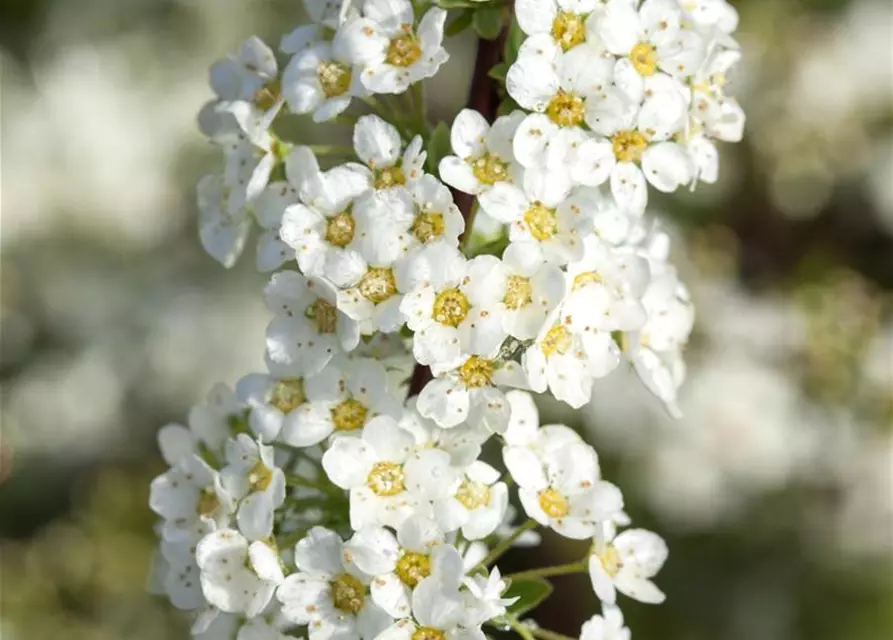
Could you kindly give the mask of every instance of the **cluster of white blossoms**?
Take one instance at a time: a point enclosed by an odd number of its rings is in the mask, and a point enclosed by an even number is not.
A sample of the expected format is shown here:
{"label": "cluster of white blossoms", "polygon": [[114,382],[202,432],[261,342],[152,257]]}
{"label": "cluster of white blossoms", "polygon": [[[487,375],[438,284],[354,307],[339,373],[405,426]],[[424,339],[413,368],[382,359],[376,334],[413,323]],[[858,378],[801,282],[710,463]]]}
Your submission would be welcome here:
{"label": "cluster of white blossoms", "polygon": [[[531,633],[520,613],[531,610],[552,567],[503,576],[494,563],[514,545],[537,544],[540,525],[570,539],[591,541],[590,552],[568,571],[588,572],[604,610],[581,629],[582,640],[629,639],[615,593],[653,604],[665,597],[652,581],[668,555],[661,537],[629,526],[620,489],[602,478],[597,452],[568,426],[541,425],[531,392],[548,393],[577,409],[591,400],[598,381],[626,362],[673,415],[685,370],[682,354],[695,318],[688,294],[669,261],[669,236],[644,214],[648,183],[663,191],[716,176],[715,140],[739,136],[744,116],[724,91],[725,72],[737,58],[734,11],[722,0],[517,0],[515,17],[526,37],[507,76],[506,89],[522,109],[489,121],[475,110],[462,110],[447,131],[452,154],[435,158],[421,84],[448,59],[442,44],[447,13],[432,2],[400,0],[304,0],[312,23],[287,34],[279,47],[287,63],[256,37],[246,41],[238,55],[212,66],[211,85],[218,97],[201,111],[200,127],[225,153],[224,171],[199,183],[200,234],[207,252],[228,267],[240,256],[252,226],[259,227],[257,269],[273,273],[262,295],[273,316],[266,333],[266,372],[247,375],[232,389],[220,384],[189,416],[188,426],[165,426],[158,439],[170,469],[152,483],[150,506],[161,518],[159,565],[164,591],[176,607],[195,613],[194,634],[200,638],[347,640],[484,640],[487,625]],[[281,115],[307,115],[351,126],[353,148],[294,145],[277,133]],[[475,248],[470,224],[477,208],[503,224],[503,240]],[[484,446],[493,439],[501,446],[504,473],[483,458]],[[474,197],[472,210],[459,211],[449,186]],[[516,525],[512,498],[529,519]]]}

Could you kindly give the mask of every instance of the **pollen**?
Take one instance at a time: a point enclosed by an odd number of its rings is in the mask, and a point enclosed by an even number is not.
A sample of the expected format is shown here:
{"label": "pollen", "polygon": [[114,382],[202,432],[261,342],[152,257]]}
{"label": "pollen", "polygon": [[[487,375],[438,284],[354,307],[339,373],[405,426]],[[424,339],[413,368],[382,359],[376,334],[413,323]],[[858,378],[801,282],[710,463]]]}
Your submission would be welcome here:
{"label": "pollen", "polygon": [[386,62],[394,66],[401,67],[408,67],[418,62],[422,55],[421,43],[417,36],[412,33],[407,33],[391,40],[388,46],[386,57]]}
{"label": "pollen", "polygon": [[549,488],[539,493],[539,504],[543,511],[551,518],[555,519],[567,516],[570,510],[568,500],[560,493],[556,489]]}
{"label": "pollen", "polygon": [[332,600],[334,607],[341,611],[353,614],[359,613],[362,609],[365,602],[365,588],[358,578],[346,572],[335,577],[330,583]]}
{"label": "pollen", "polygon": [[351,398],[343,401],[331,409],[332,420],[337,431],[353,431],[362,427],[365,423],[368,412],[367,406],[355,399]]}
{"label": "pollen", "polygon": [[336,332],[337,320],[337,311],[334,306],[322,299],[318,299],[313,304],[309,305],[305,311],[305,316],[315,322],[318,333],[323,334],[330,334]]}
{"label": "pollen", "polygon": [[425,244],[432,240],[440,237],[444,234],[445,228],[444,218],[442,214],[438,212],[428,212],[419,214],[414,220],[411,231],[418,241]]}
{"label": "pollen", "polygon": [[255,93],[252,101],[256,107],[263,111],[267,111],[273,107],[279,99],[281,94],[281,86],[280,81],[276,79],[267,84]]}
{"label": "pollen", "polygon": [[432,318],[439,323],[447,326],[458,327],[465,319],[471,307],[471,304],[467,297],[458,289],[447,289],[438,295],[433,305]]}
{"label": "pollen", "polygon": [[458,501],[465,507],[470,510],[488,506],[492,498],[491,488],[484,484],[476,482],[466,478],[461,485],[455,496]]}
{"label": "pollen", "polygon": [[386,268],[370,267],[360,281],[358,287],[361,295],[375,304],[379,304],[393,297],[397,292],[395,277],[392,268]]}
{"label": "pollen", "polygon": [[258,460],[248,474],[248,480],[252,491],[265,491],[269,486],[273,479],[273,472],[270,468],[266,466],[262,460]]}
{"label": "pollen", "polygon": [[522,276],[512,275],[507,278],[506,291],[504,299],[504,303],[509,310],[518,310],[532,303],[532,295],[533,289],[529,278]]}
{"label": "pollen", "polygon": [[604,281],[600,274],[595,271],[589,271],[578,274],[574,279],[572,287],[574,291],[578,290],[590,284],[602,284]]}
{"label": "pollen", "polygon": [[353,240],[355,231],[355,221],[350,211],[344,211],[328,219],[325,235],[326,241],[335,246],[341,248],[345,247]]}
{"label": "pollen", "polygon": [[205,487],[200,492],[197,504],[197,512],[201,515],[207,517],[212,517],[220,508],[220,502],[216,492],[212,487]]}
{"label": "pollen", "polygon": [[629,58],[633,65],[640,75],[645,76],[650,76],[657,72],[658,64],[658,59],[655,47],[651,44],[647,42],[640,42],[634,46],[629,55]]}
{"label": "pollen", "polygon": [[324,61],[319,64],[317,71],[317,77],[323,92],[328,98],[337,97],[346,93],[350,86],[352,78],[352,71],[350,66],[333,61]]}
{"label": "pollen", "polygon": [[383,497],[395,496],[405,491],[404,474],[402,466],[396,463],[390,462],[376,462],[367,477],[367,484],[372,491],[377,495]]}
{"label": "pollen", "polygon": [[558,231],[558,225],[557,216],[555,210],[546,207],[539,202],[535,202],[524,214],[524,220],[531,234],[536,240],[543,241],[551,239]]}
{"label": "pollen", "polygon": [[578,126],[582,124],[584,120],[585,110],[585,103],[584,99],[576,94],[559,90],[546,107],[546,112],[553,122],[561,126]]}
{"label": "pollen", "polygon": [[418,627],[413,633],[410,640],[446,640],[446,636],[444,632],[430,627]]}
{"label": "pollen", "polygon": [[624,130],[617,133],[612,139],[612,147],[614,154],[618,161],[623,162],[639,162],[648,145],[648,140],[642,133],[637,130]]}
{"label": "pollen", "polygon": [[619,553],[614,545],[609,544],[600,552],[594,548],[591,554],[599,559],[605,572],[611,577],[615,577],[622,568],[623,563]]}
{"label": "pollen", "polygon": [[508,176],[507,165],[495,154],[489,152],[478,158],[467,160],[470,164],[476,178],[481,182],[487,185],[492,185],[498,182],[507,180]]}
{"label": "pollen", "polygon": [[492,361],[476,356],[471,356],[459,369],[459,377],[465,385],[471,388],[480,388],[491,385],[494,371],[494,365]]}
{"label": "pollen", "polygon": [[572,337],[568,329],[563,324],[558,324],[551,329],[542,340],[540,348],[545,356],[549,357],[557,353],[563,355],[569,351],[572,345]]}
{"label": "pollen", "polygon": [[306,397],[302,378],[284,378],[277,381],[273,388],[270,399],[270,403],[285,414],[291,413],[295,409],[306,401]]}
{"label": "pollen", "polygon": [[374,175],[374,185],[376,189],[381,190],[390,188],[406,184],[406,178],[404,170],[398,166],[394,166],[375,170]]}
{"label": "pollen", "polygon": [[585,21],[584,17],[579,14],[568,11],[560,11],[553,22],[552,31],[552,36],[560,45],[565,52],[586,40]]}
{"label": "pollen", "polygon": [[397,563],[396,574],[404,584],[413,589],[420,582],[431,574],[431,565],[429,557],[424,554],[411,552],[403,555]]}

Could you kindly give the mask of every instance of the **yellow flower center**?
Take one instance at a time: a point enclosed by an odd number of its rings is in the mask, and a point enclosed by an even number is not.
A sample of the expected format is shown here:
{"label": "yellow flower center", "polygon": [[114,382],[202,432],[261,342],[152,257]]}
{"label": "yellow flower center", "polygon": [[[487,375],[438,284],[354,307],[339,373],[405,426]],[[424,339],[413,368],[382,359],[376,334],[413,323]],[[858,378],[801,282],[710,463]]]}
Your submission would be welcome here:
{"label": "yellow flower center", "polygon": [[445,230],[444,216],[438,212],[426,212],[418,215],[414,220],[411,231],[418,241],[425,244],[434,239],[441,237]]}
{"label": "yellow flower center", "polygon": [[248,479],[252,492],[262,491],[267,490],[273,479],[273,471],[264,464],[262,460],[258,460],[254,466],[250,471],[248,475]]}
{"label": "yellow flower center", "polygon": [[617,133],[612,139],[612,146],[614,154],[618,161],[623,162],[638,162],[641,158],[648,145],[648,141],[646,137],[637,130],[624,130]]}
{"label": "yellow flower center", "polygon": [[358,287],[361,295],[375,304],[379,304],[387,300],[396,294],[397,290],[394,274],[392,268],[384,268],[370,267],[360,281]]}
{"label": "yellow flower center", "polygon": [[600,552],[593,548],[592,554],[598,558],[601,563],[603,568],[611,577],[615,577],[619,572],[623,565],[621,557],[618,551],[612,544],[609,544]]}
{"label": "yellow flower center", "polygon": [[352,71],[350,66],[333,61],[324,61],[319,64],[317,71],[318,79],[323,92],[328,98],[340,96],[347,92],[350,86],[352,78]]}
{"label": "yellow flower center", "polygon": [[560,11],[553,22],[552,33],[553,38],[559,43],[565,52],[586,40],[585,23],[584,17],[578,14],[568,11]]}
{"label": "yellow flower center", "polygon": [[471,356],[466,361],[459,369],[459,376],[465,385],[472,388],[479,388],[491,385],[494,371],[494,365],[492,361],[476,356]]}
{"label": "yellow flower center", "polygon": [[328,219],[326,229],[325,238],[328,243],[341,248],[345,247],[353,240],[355,229],[355,221],[350,211],[344,211]]}
{"label": "yellow flower center", "polygon": [[407,29],[407,33],[390,41],[386,55],[386,61],[390,64],[399,67],[408,67],[418,62],[422,55],[421,43],[416,35]]}
{"label": "yellow flower center", "polygon": [[429,627],[418,627],[413,633],[410,640],[446,640],[446,635],[442,631]]}
{"label": "yellow flower center", "polygon": [[553,122],[561,126],[578,126],[584,121],[585,109],[585,102],[583,98],[575,94],[559,90],[546,107],[546,112]]}
{"label": "yellow flower center", "polygon": [[253,104],[262,111],[266,111],[272,108],[279,99],[281,92],[281,84],[279,79],[275,79],[256,92],[253,98]]}
{"label": "yellow flower center", "polygon": [[539,504],[543,511],[551,518],[561,518],[567,516],[570,510],[567,499],[554,489],[550,488],[539,493]]}
{"label": "yellow flower center", "polygon": [[399,165],[387,168],[374,170],[374,182],[375,188],[381,190],[406,184],[406,178],[404,170]]}
{"label": "yellow flower center", "polygon": [[398,495],[405,490],[404,478],[404,474],[402,466],[396,463],[390,462],[376,462],[367,477],[367,484],[376,495],[385,497]]}
{"label": "yellow flower center", "polygon": [[543,339],[540,346],[543,353],[547,358],[557,353],[563,355],[572,347],[572,336],[566,327],[562,324],[558,324],[549,331]]}
{"label": "yellow flower center", "polygon": [[366,595],[364,586],[355,576],[345,573],[335,577],[330,583],[332,600],[334,607],[339,610],[347,613],[356,614],[362,610],[365,600]]}
{"label": "yellow flower center", "polygon": [[492,494],[490,487],[484,484],[472,481],[466,478],[461,485],[455,496],[458,501],[468,509],[472,510],[482,507],[488,506],[491,502]]}
{"label": "yellow flower center", "polygon": [[457,289],[449,289],[440,293],[435,300],[433,307],[432,318],[441,324],[454,327],[458,327],[465,319],[471,307],[471,304],[465,295]]}
{"label": "yellow flower center", "polygon": [[516,275],[512,275],[507,278],[506,292],[504,302],[507,308],[512,310],[516,310],[526,306],[532,302],[532,293],[533,289],[529,278]]}
{"label": "yellow flower center", "polygon": [[558,223],[556,211],[548,208],[536,201],[524,214],[524,219],[532,236],[539,241],[544,241],[553,237],[558,231]]}
{"label": "yellow flower center", "polygon": [[368,411],[367,406],[355,399],[351,398],[343,401],[331,409],[331,415],[336,430],[341,431],[353,431],[360,428],[364,425]]}
{"label": "yellow flower center", "polygon": [[405,585],[413,588],[422,580],[431,574],[431,565],[429,557],[423,554],[411,552],[403,555],[397,563],[396,574]]}
{"label": "yellow flower center", "polygon": [[655,47],[651,44],[647,42],[640,42],[634,46],[629,55],[629,57],[635,69],[643,76],[650,76],[657,72],[658,64],[658,60]]}
{"label": "yellow flower center", "polygon": [[216,492],[212,487],[206,487],[201,490],[197,505],[197,512],[203,516],[210,517],[217,512],[221,505]]}
{"label": "yellow flower center", "polygon": [[305,312],[305,316],[315,321],[318,333],[323,334],[330,334],[336,332],[337,318],[337,311],[335,307],[326,301],[318,298],[317,301],[307,307]]}
{"label": "yellow flower center", "polygon": [[497,155],[488,152],[484,155],[476,159],[469,159],[475,177],[481,182],[488,185],[492,185],[500,181],[506,181],[508,177],[507,166]]}
{"label": "yellow flower center", "polygon": [[602,284],[604,281],[600,274],[594,271],[589,271],[578,274],[574,279],[572,289],[576,290],[580,289],[590,284]]}
{"label": "yellow flower center", "polygon": [[283,413],[288,414],[305,402],[306,398],[304,390],[303,378],[285,378],[277,381],[273,388],[269,402]]}

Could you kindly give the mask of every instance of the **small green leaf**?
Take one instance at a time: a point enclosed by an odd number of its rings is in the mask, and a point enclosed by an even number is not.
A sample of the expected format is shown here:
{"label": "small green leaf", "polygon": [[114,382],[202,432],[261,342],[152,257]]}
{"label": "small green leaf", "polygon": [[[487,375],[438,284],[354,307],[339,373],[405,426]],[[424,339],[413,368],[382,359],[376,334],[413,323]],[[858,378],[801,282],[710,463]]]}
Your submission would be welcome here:
{"label": "small green leaf", "polygon": [[526,37],[525,33],[521,29],[516,18],[513,18],[509,27],[509,32],[504,46],[503,59],[506,65],[510,66],[515,62],[518,56],[518,52]]}
{"label": "small green leaf", "polygon": [[497,116],[508,115],[517,110],[521,108],[511,97],[506,97],[500,104],[497,110]]}
{"label": "small green leaf", "polygon": [[487,5],[475,10],[472,23],[475,31],[482,38],[488,40],[494,40],[499,37],[503,27],[503,13],[500,6]]}
{"label": "small green leaf", "polygon": [[521,617],[538,606],[550,596],[554,589],[549,582],[540,578],[527,580],[517,580],[513,581],[503,597],[508,598],[518,597],[520,599],[508,608],[508,612],[516,617]]}
{"label": "small green leaf", "polygon": [[446,123],[441,121],[435,128],[432,133],[427,148],[427,155],[428,171],[436,175],[441,159],[451,153],[450,127]]}
{"label": "small green leaf", "polygon": [[488,73],[489,77],[501,83],[501,84],[505,84],[506,77],[509,66],[503,62],[501,62],[493,66]]}
{"label": "small green leaf", "polygon": [[473,9],[467,8],[458,13],[449,25],[445,28],[445,35],[448,37],[453,37],[463,32],[472,24],[474,13]]}

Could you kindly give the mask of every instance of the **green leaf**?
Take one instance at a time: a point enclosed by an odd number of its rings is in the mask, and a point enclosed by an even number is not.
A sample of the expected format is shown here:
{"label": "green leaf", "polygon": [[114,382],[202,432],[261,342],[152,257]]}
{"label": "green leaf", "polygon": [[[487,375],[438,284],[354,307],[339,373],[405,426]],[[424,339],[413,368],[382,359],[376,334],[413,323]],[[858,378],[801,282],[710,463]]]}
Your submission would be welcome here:
{"label": "green leaf", "polygon": [[511,97],[506,97],[500,104],[497,110],[497,116],[508,115],[514,111],[520,109],[520,106]]}
{"label": "green leaf", "polygon": [[472,24],[474,12],[471,8],[467,8],[459,12],[445,30],[445,35],[448,37],[453,37],[463,32]]}
{"label": "green leaf", "polygon": [[488,73],[489,77],[501,83],[501,84],[505,84],[507,73],[509,67],[506,63],[502,62],[495,65],[490,69]]}
{"label": "green leaf", "polygon": [[427,157],[428,171],[433,174],[437,175],[438,167],[441,159],[451,153],[450,127],[445,122],[440,121],[433,131],[427,147]]}
{"label": "green leaf", "polygon": [[499,37],[503,27],[503,13],[501,7],[493,5],[487,5],[475,10],[472,23],[474,29],[481,38],[488,40],[494,40]]}
{"label": "green leaf", "polygon": [[505,44],[503,54],[503,59],[506,65],[511,66],[517,59],[519,50],[526,37],[519,25],[516,18],[513,17],[509,28],[509,32]]}
{"label": "green leaf", "polygon": [[508,608],[508,612],[516,617],[521,617],[538,606],[550,596],[554,589],[549,582],[540,578],[527,580],[517,580],[513,581],[503,597],[508,598],[518,597],[520,599]]}

